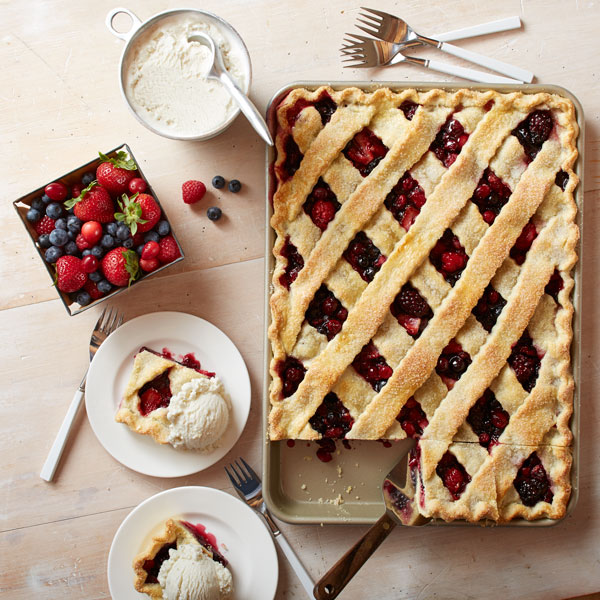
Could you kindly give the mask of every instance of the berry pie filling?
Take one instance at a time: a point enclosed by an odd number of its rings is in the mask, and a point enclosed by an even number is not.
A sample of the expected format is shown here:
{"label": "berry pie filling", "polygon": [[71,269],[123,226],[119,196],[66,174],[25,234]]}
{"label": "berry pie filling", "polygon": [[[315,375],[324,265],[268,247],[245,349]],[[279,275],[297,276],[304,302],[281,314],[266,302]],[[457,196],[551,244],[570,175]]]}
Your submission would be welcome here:
{"label": "berry pie filling", "polygon": [[367,283],[371,282],[385,261],[386,258],[367,236],[364,232],[359,232],[352,241],[342,255]]}
{"label": "berry pie filling", "polygon": [[285,157],[284,162],[276,166],[276,171],[279,177],[283,181],[287,181],[295,174],[298,169],[303,158],[303,155],[300,150],[292,135],[287,135],[283,144]]}
{"label": "berry pie filling", "polygon": [[158,574],[163,563],[169,559],[169,550],[178,548],[176,542],[172,542],[161,547],[160,549],[152,559],[145,560],[143,564],[143,568],[147,573],[145,583],[152,584],[158,584]]}
{"label": "berry pie filling", "polygon": [[553,120],[550,110],[536,110],[526,117],[512,132],[517,138],[523,147],[528,161],[533,160],[537,155],[543,144],[549,137],[553,128]]}
{"label": "berry pie filling", "polygon": [[358,374],[362,376],[372,387],[378,393],[384,386],[393,373],[393,369],[389,366],[372,341],[370,341],[353,360],[352,365]]}
{"label": "berry pie filling", "polygon": [[556,185],[562,189],[564,192],[565,190],[569,180],[569,175],[566,171],[561,170],[556,174],[555,181]]}
{"label": "berry pie filling", "polygon": [[463,350],[461,345],[453,339],[444,349],[437,362],[436,371],[448,388],[452,389],[455,383],[467,369],[472,362],[469,354]]}
{"label": "berry pie filling", "polygon": [[459,463],[457,459],[451,452],[447,451],[441,459],[436,468],[436,473],[441,479],[444,485],[448,490],[453,500],[458,500],[471,480],[471,478],[463,466]]}
{"label": "berry pie filling", "polygon": [[544,354],[536,349],[530,336],[526,329],[520,339],[513,347],[511,354],[508,359],[508,363],[512,368],[518,380],[527,392],[531,392],[535,386],[536,381],[539,374],[540,364]]}
{"label": "berry pie filling", "polygon": [[390,308],[392,314],[413,338],[418,338],[433,316],[433,313],[426,301],[420,294],[410,283],[405,283],[402,288],[394,300]]}
{"label": "berry pie filling", "polygon": [[288,356],[285,360],[280,362],[278,366],[278,371],[279,375],[282,380],[282,394],[284,398],[288,397],[294,394],[302,381],[306,372],[306,369],[300,361],[294,357]]}
{"label": "berry pie filling", "polygon": [[202,369],[200,361],[195,357],[194,353],[189,353],[179,356],[179,360],[177,360],[173,352],[164,346],[160,352],[155,351],[147,347],[144,346],[140,348],[139,352],[146,351],[177,363],[185,367],[190,368],[208,377],[215,377],[215,373],[207,371]]}
{"label": "berry pie filling", "polygon": [[510,256],[518,265],[522,265],[525,261],[528,250],[529,250],[538,234],[536,227],[533,221],[529,221],[525,226],[515,243],[515,244],[510,251]]}
{"label": "berry pie filling", "polygon": [[448,283],[453,286],[460,277],[468,261],[468,256],[458,238],[450,229],[446,229],[443,235],[438,241],[430,253],[430,261],[443,276]]}
{"label": "berry pie filling", "polygon": [[287,288],[289,290],[291,285],[297,277],[299,272],[304,267],[304,260],[298,251],[295,245],[290,242],[289,236],[288,235],[281,250],[281,256],[287,259],[287,265],[284,273],[279,277],[280,284]]}
{"label": "berry pie filling", "polygon": [[402,110],[407,120],[411,121],[420,105],[414,102],[409,100],[405,100],[399,107],[400,110]]}
{"label": "berry pie filling", "polygon": [[510,419],[508,412],[504,410],[492,391],[488,387],[483,395],[470,409],[467,421],[472,428],[474,433],[478,435],[480,445],[486,448],[490,451],[493,446],[498,443],[498,439],[508,424]]}
{"label": "berry pie filling", "polygon": [[490,285],[488,285],[479,301],[472,311],[473,314],[485,329],[490,333],[503,309],[506,304],[506,300]]}
{"label": "berry pie filling", "polygon": [[323,126],[324,125],[329,122],[333,113],[337,110],[337,105],[326,91],[323,91],[319,96],[317,100],[312,101],[302,98],[296,101],[294,105],[287,109],[286,116],[290,128],[294,126],[299,115],[307,106],[312,106],[319,112]]}
{"label": "berry pie filling", "polygon": [[207,531],[205,526],[199,524],[195,524],[185,521],[180,521],[180,523],[186,527],[196,538],[199,543],[210,552],[212,553],[214,561],[219,563],[226,567],[228,566],[228,562],[225,558],[217,549],[218,544],[215,536]]}
{"label": "berry pie filling", "polygon": [[347,159],[351,161],[355,168],[359,170],[360,174],[365,178],[378,165],[381,160],[387,154],[388,149],[377,135],[368,128],[364,128],[354,136],[346,146],[343,152]]}
{"label": "berry pie filling", "polygon": [[511,194],[510,188],[488,168],[486,168],[479,182],[471,199],[477,206],[485,222],[491,225],[500,212],[502,208],[507,202]]}
{"label": "berry pie filling", "polygon": [[392,213],[394,217],[407,232],[412,225],[426,201],[426,197],[424,191],[418,183],[409,173],[405,173],[398,183],[394,186],[385,199],[385,205]]}
{"label": "berry pie filling", "polygon": [[[354,420],[347,409],[335,393],[329,392],[326,396],[314,415],[310,418],[309,422],[313,429],[319,433],[325,438],[334,439],[342,439],[350,430],[354,422]],[[328,443],[327,447],[332,446]]]}
{"label": "berry pie filling", "polygon": [[468,139],[469,135],[465,132],[461,123],[457,120],[450,116],[440,130],[431,145],[430,149],[442,163],[446,168],[450,167],[455,161]]}
{"label": "berry pie filling", "polygon": [[169,375],[170,369],[168,369],[157,377],[150,381],[140,388],[138,395],[140,399],[138,408],[141,415],[145,417],[152,412],[160,408],[168,407],[172,396],[170,385]]}
{"label": "berry pie filling", "polygon": [[327,336],[327,340],[331,340],[341,330],[344,322],[348,315],[348,311],[327,287],[323,284],[316,293],[307,310],[305,316],[308,323],[320,333]]}
{"label": "berry pie filling", "polygon": [[420,404],[411,396],[402,408],[396,419],[398,421],[408,437],[413,438],[417,438],[421,436],[428,423],[427,417]]}
{"label": "berry pie filling", "polygon": [[556,268],[545,288],[545,292],[554,298],[554,299],[558,304],[558,296],[559,292],[564,288],[564,282],[559,272]]}
{"label": "berry pie filling", "polygon": [[395,486],[387,479],[383,483],[382,489],[383,493],[390,503],[394,508],[396,512],[400,514],[404,520],[408,521],[413,513],[413,508],[412,499],[408,497],[399,489]]}
{"label": "berry pie filling", "polygon": [[307,198],[303,207],[304,211],[311,219],[316,226],[322,231],[326,229],[330,221],[334,219],[336,213],[341,206],[328,184],[324,182],[320,177],[317,183]]}
{"label": "berry pie filling", "polygon": [[533,507],[540,501],[552,503],[554,493],[551,490],[551,483],[545,470],[536,452],[533,452],[522,464],[513,483],[513,484],[525,506]]}

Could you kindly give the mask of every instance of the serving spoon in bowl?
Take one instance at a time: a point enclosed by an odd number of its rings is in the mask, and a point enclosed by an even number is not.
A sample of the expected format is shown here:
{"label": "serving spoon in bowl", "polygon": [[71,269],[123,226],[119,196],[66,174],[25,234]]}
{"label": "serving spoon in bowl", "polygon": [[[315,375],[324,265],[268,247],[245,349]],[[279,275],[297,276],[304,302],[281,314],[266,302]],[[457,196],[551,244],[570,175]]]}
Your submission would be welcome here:
{"label": "serving spoon in bowl", "polygon": [[214,41],[209,35],[202,32],[198,32],[188,36],[188,42],[197,42],[209,48],[212,58],[211,67],[207,75],[208,78],[220,81],[225,87],[255,130],[267,144],[274,146],[272,138],[264,119],[256,107],[238,86],[228,72],[224,64],[222,55],[219,48]]}

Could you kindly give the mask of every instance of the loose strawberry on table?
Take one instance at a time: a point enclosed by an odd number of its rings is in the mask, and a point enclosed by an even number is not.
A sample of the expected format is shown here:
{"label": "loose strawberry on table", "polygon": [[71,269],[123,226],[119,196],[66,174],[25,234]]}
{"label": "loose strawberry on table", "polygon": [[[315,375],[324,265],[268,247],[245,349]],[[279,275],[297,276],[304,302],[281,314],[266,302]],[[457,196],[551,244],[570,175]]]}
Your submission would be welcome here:
{"label": "loose strawberry on table", "polygon": [[99,151],[100,158],[103,162],[98,167],[96,173],[96,178],[99,184],[115,195],[120,195],[126,192],[129,184],[136,176],[137,165],[128,155],[125,151],[118,151],[116,158],[110,158]]}

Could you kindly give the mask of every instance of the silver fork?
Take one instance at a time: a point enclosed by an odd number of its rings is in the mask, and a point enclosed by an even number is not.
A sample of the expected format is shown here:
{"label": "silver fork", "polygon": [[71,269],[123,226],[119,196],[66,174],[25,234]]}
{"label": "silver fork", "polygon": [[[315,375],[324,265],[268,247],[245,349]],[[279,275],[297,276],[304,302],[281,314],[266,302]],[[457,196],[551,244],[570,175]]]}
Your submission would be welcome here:
{"label": "silver fork", "polygon": [[419,65],[433,70],[471,80],[486,83],[522,83],[517,80],[472,69],[458,66],[431,59],[423,59],[405,55],[400,52],[403,46],[369,38],[355,34],[345,34],[349,37],[343,40],[347,44],[341,48],[341,53],[346,59],[341,62],[352,63],[344,67],[360,68],[384,66],[389,66],[403,62]]}
{"label": "silver fork", "polygon": [[360,22],[368,27],[358,26],[363,31],[379,39],[397,44],[403,48],[424,44],[432,46],[442,51],[503,74],[523,82],[532,82],[534,74],[526,70],[484,55],[455,46],[445,42],[423,36],[414,31],[403,19],[382,11],[361,7],[364,12],[360,14]]}
{"label": "silver fork", "polygon": [[[89,366],[72,400],[58,433],[40,473],[40,477],[46,481],[52,481],[79,409],[84,396],[85,386]],[[109,335],[123,323],[123,315],[116,309],[105,307],[102,312],[95,326],[91,336],[89,347],[90,363],[99,347]]]}
{"label": "silver fork", "polygon": [[266,506],[262,496],[262,484],[260,479],[244,459],[240,457],[241,464],[237,460],[229,465],[230,470],[225,466],[226,472],[238,495],[243,500],[263,517],[274,539],[278,544],[295,572],[309,597],[313,599],[314,582],[296,554],[275,523]]}

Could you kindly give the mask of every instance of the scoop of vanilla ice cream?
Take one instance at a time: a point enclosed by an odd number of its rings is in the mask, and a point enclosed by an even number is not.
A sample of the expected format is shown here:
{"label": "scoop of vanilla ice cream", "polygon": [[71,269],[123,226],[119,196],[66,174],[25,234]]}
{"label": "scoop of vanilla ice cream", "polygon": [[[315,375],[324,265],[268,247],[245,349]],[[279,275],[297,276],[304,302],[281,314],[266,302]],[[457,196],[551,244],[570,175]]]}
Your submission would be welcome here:
{"label": "scoop of vanilla ice cream", "polygon": [[220,380],[216,377],[199,377],[184,384],[179,392],[172,397],[168,408],[167,417],[169,424],[169,443],[178,448],[209,451],[215,447],[227,429],[230,418],[230,404],[229,399]]}
{"label": "scoop of vanilla ice cream", "polygon": [[186,544],[169,551],[169,559],[162,564],[158,575],[158,580],[161,587],[164,600],[228,600],[232,596],[233,588],[231,573],[222,565],[212,560],[203,550],[200,546]]}

